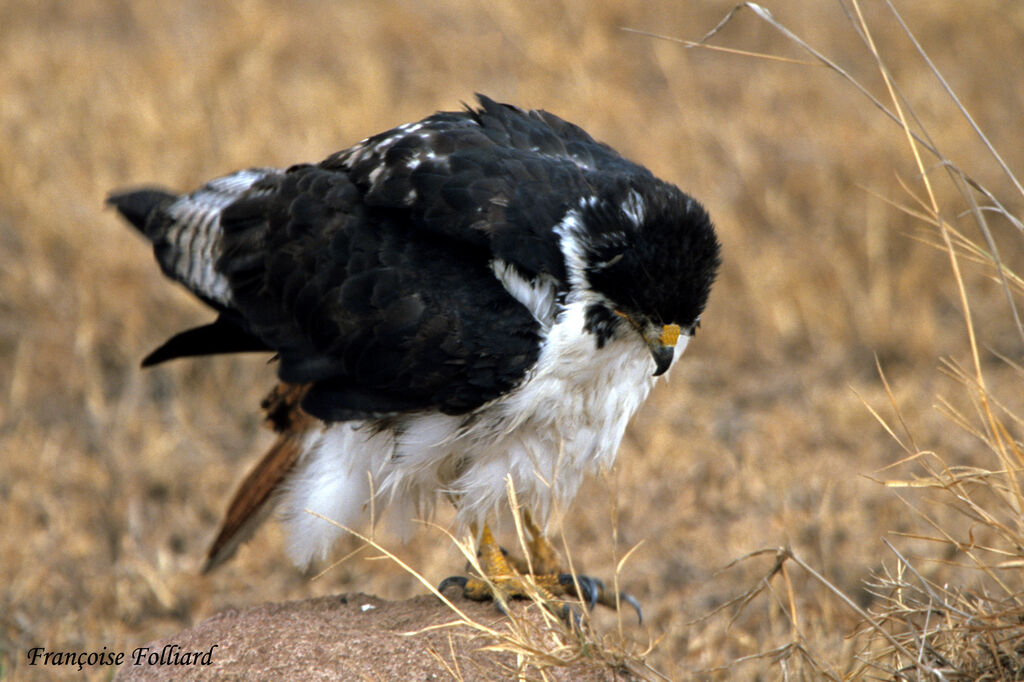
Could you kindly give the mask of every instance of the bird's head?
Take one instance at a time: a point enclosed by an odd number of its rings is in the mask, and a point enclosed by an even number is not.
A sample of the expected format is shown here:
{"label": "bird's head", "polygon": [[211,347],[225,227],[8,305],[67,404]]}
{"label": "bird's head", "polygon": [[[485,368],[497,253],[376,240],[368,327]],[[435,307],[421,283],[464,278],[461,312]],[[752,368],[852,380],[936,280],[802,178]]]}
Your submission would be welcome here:
{"label": "bird's head", "polygon": [[623,334],[637,333],[647,345],[655,362],[655,376],[662,374],[671,366],[678,345],[681,351],[697,328],[720,264],[720,247],[707,212],[698,202],[671,185],[652,178],[642,185],[612,179],[604,191],[584,200],[562,220],[558,229],[566,255],[571,287],[588,300],[585,330],[595,336],[598,347]]}

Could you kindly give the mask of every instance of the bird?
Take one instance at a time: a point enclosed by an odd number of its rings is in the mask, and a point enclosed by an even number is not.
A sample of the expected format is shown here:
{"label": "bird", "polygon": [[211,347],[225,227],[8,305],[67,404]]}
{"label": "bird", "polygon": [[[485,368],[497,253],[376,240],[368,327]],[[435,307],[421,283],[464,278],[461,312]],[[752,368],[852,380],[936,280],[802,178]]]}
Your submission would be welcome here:
{"label": "bird", "polygon": [[[466,597],[483,600],[525,595],[524,575],[528,570],[544,596],[580,596],[590,607],[635,599],[608,591],[599,579],[567,574],[546,535],[554,510],[567,509],[589,475],[612,465],[629,420],[684,350],[698,328],[721,263],[720,244],[710,217],[700,202],[592,137],[580,127],[543,110],[528,110],[477,95],[476,105],[434,114],[374,135],[317,163],[241,169],[182,194],[151,186],[113,192],[107,202],[150,241],[162,273],[184,286],[217,314],[211,322],[175,335],[142,360],[146,368],[177,358],[245,352],[272,353],[278,380],[261,405],[277,439],[238,487],[207,555],[204,571],[226,562],[274,510],[286,529],[287,554],[300,568],[324,557],[343,533],[389,515],[402,528],[431,515],[440,502],[454,505],[454,525],[477,541],[482,575],[454,576],[441,586],[460,585]],[[490,524],[518,512],[530,535],[527,561],[507,554],[495,541]]]}

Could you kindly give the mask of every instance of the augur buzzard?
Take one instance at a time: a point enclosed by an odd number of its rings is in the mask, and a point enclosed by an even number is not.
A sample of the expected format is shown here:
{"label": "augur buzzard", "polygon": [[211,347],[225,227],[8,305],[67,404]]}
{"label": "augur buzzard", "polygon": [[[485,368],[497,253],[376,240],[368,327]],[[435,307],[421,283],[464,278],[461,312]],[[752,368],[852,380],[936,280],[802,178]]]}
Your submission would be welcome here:
{"label": "augur buzzard", "polygon": [[[700,203],[573,125],[545,111],[527,111],[479,96],[479,108],[445,112],[375,135],[316,164],[247,169],[216,179],[185,195],[146,188],[113,194],[108,201],[151,241],[163,273],[184,285],[219,314],[212,323],[180,333],[144,359],[145,366],[184,356],[251,351],[274,352],[280,384],[263,403],[279,439],[239,487],[208,557],[208,569],[229,558],[275,506],[288,530],[288,553],[299,566],[325,554],[343,530],[305,511],[310,509],[349,528],[386,509],[401,522],[428,515],[440,496],[455,504],[458,523],[479,535],[483,570],[512,593],[515,569],[497,548],[486,522],[508,509],[506,479],[510,477],[533,539],[529,549],[543,589],[556,593],[576,592],[542,533],[554,504],[566,509],[586,473],[611,465],[629,420],[695,333],[719,265],[719,244],[708,215]],[[589,602],[614,603],[597,580],[586,579],[583,590]],[[492,595],[484,580],[457,580],[471,598]]]}

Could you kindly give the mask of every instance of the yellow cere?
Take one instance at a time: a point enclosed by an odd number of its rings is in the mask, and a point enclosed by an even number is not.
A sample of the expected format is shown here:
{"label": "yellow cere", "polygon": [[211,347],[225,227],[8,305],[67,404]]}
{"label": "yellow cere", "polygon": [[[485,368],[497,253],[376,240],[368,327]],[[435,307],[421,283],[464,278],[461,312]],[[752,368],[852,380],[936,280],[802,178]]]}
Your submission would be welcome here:
{"label": "yellow cere", "polygon": [[673,324],[664,325],[660,339],[660,341],[663,345],[675,347],[680,334],[680,329],[679,325]]}

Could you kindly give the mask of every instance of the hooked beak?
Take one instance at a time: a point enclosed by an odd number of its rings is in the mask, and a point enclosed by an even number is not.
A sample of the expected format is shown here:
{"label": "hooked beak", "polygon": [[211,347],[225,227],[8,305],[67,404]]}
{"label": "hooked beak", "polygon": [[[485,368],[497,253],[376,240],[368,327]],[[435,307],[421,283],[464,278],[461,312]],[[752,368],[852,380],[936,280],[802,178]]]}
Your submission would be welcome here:
{"label": "hooked beak", "polygon": [[644,339],[651,353],[656,365],[654,376],[660,376],[666,372],[672,364],[676,345],[680,336],[681,330],[680,326],[676,324],[667,324],[659,329],[653,326],[644,327],[626,313],[615,310],[616,314],[630,322],[640,333]]}
{"label": "hooked beak", "polygon": [[656,365],[654,376],[659,376],[665,373],[671,365],[674,357],[675,347],[680,334],[680,326],[675,324],[669,324],[664,326],[657,337],[644,336]]}

